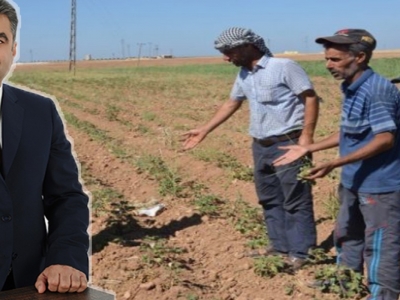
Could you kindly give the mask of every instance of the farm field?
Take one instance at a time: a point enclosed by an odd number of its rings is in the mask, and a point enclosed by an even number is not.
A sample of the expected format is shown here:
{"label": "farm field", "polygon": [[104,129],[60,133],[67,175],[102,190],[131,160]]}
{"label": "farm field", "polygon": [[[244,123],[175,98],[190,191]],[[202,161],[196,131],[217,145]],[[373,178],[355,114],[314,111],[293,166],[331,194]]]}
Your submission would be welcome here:
{"label": "farm field", "polygon": [[[68,69],[68,63],[22,64],[17,66],[9,80],[14,84],[53,96],[59,103],[80,164],[85,187],[91,194],[92,217],[90,229],[92,237],[91,278],[93,284],[116,292],[117,299],[164,300],[210,300],[339,299],[335,293],[323,293],[307,286],[323,268],[332,267],[335,253],[331,243],[331,237],[337,205],[336,192],[339,170],[318,181],[313,189],[318,235],[318,244],[324,251],[315,252],[312,261],[296,274],[274,273],[274,265],[268,266],[266,261],[249,258],[243,254],[251,249],[263,247],[268,243],[252,180],[251,138],[247,135],[248,119],[247,104],[196,148],[186,152],[182,151],[181,134],[206,122],[227,98],[238,69],[222,61],[220,57],[130,61],[93,61],[77,62],[75,77]],[[302,55],[290,57],[300,62],[312,79],[321,99],[320,116],[315,140],[335,132],[338,127],[341,95],[339,85],[325,69],[322,55]],[[390,78],[400,76],[400,51],[376,53],[372,62],[373,69]],[[137,211],[160,203],[165,207],[156,217],[140,216]],[[334,149],[314,155],[315,162],[333,158],[338,154]]]}

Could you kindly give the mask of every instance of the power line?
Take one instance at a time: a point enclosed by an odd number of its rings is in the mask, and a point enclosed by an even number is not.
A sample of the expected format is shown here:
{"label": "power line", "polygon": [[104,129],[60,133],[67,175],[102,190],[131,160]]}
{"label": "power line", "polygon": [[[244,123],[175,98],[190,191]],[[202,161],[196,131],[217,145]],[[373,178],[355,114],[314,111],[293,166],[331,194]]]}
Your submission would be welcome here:
{"label": "power line", "polygon": [[70,41],[70,50],[69,61],[70,59],[69,67],[69,71],[71,71],[73,67],[74,75],[75,75],[76,55],[76,0],[71,0],[71,20]]}
{"label": "power line", "polygon": [[[97,16],[96,20],[98,20],[103,25],[107,26],[110,31],[112,31],[111,36],[114,37],[120,36],[124,31],[125,26],[119,20],[119,16],[114,14],[112,9],[108,8],[104,3],[100,4],[99,2],[103,2],[105,1],[93,0],[84,0],[86,1],[81,1],[82,5],[88,10],[95,16]],[[117,49],[114,49],[112,55],[113,58],[119,57],[119,53],[123,51],[122,48],[119,52]],[[113,5],[113,1],[108,1],[107,5],[108,4]],[[123,42],[129,42],[127,39]],[[121,36],[125,39],[127,37]],[[96,26],[94,23],[91,25]]]}

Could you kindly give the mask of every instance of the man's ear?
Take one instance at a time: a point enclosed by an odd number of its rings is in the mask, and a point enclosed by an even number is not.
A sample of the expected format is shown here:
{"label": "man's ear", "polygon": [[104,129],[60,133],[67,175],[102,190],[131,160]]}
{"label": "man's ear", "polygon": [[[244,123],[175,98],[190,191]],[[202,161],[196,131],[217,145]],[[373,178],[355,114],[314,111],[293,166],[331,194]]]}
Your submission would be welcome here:
{"label": "man's ear", "polygon": [[17,52],[17,43],[15,42],[14,42],[11,51],[12,49],[12,53],[13,57],[15,57]]}
{"label": "man's ear", "polygon": [[367,56],[365,52],[359,52],[356,58],[357,63],[360,64],[364,62],[365,62]]}

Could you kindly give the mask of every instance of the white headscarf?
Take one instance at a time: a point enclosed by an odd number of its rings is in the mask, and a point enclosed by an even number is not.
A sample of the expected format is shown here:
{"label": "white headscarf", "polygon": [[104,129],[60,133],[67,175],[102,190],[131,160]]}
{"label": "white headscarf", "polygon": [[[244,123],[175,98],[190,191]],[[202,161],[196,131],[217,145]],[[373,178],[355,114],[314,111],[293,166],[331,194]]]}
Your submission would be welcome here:
{"label": "white headscarf", "polygon": [[260,36],[254,33],[252,30],[244,28],[235,27],[231,27],[221,33],[219,37],[215,40],[214,45],[216,49],[220,51],[229,50],[238,46],[246,44],[252,44],[258,48],[262,52],[266,55],[272,57],[273,55],[270,51],[265,44],[264,39]]}

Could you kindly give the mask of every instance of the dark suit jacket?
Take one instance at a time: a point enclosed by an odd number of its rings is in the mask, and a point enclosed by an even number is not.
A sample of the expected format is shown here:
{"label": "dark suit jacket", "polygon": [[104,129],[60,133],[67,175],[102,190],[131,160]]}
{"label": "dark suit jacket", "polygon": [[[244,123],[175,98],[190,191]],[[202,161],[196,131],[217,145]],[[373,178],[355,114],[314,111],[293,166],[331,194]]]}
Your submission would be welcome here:
{"label": "dark suit jacket", "polygon": [[[89,240],[87,232],[89,219],[88,200],[79,181],[78,168],[71,151],[71,146],[66,137],[62,121],[53,100],[4,84],[2,103],[3,178],[0,175],[0,290],[12,265],[16,287],[33,285],[41,271],[50,265],[57,264],[69,265],[83,272],[88,276],[88,254]],[[48,233],[45,224],[44,215],[48,220]]]}

